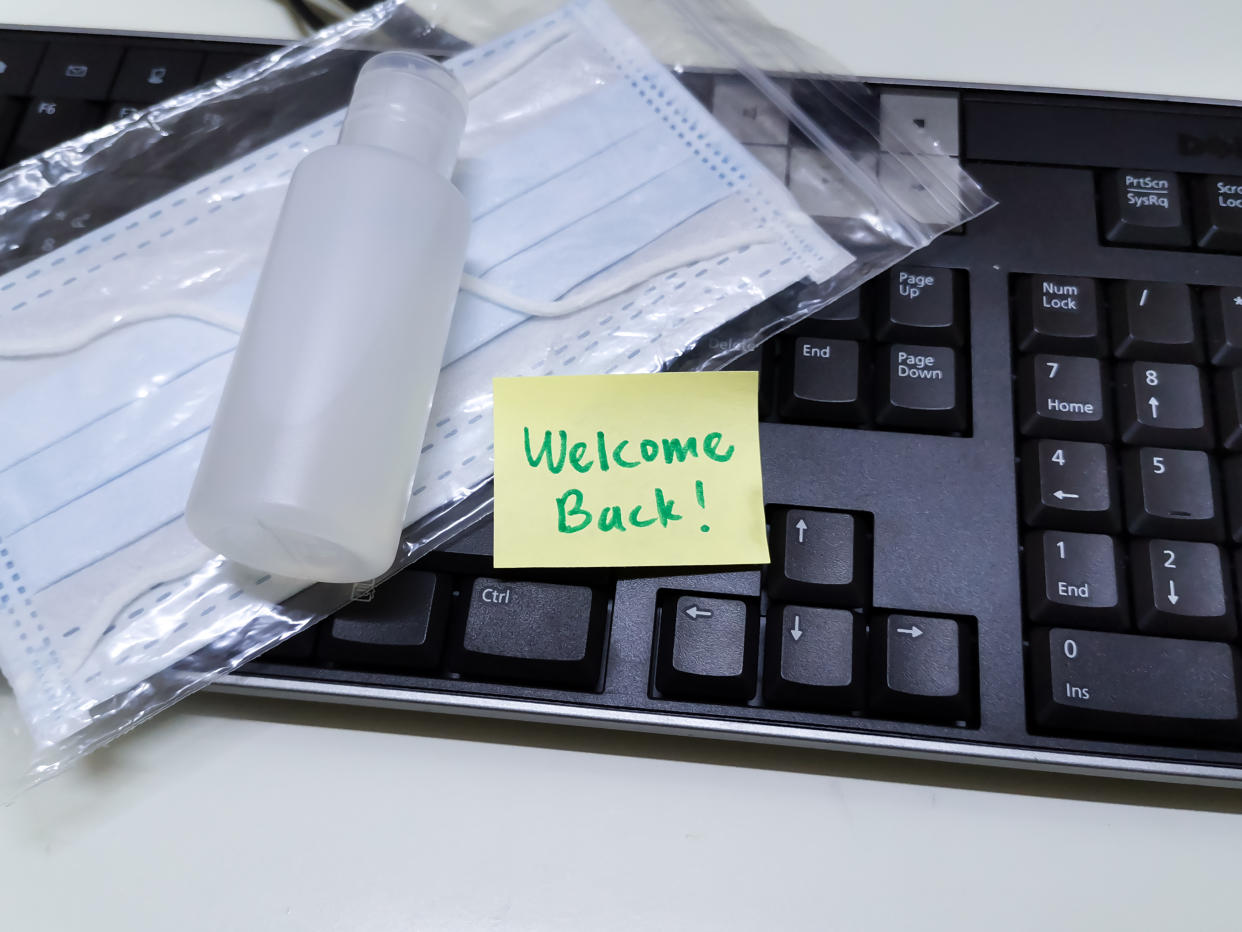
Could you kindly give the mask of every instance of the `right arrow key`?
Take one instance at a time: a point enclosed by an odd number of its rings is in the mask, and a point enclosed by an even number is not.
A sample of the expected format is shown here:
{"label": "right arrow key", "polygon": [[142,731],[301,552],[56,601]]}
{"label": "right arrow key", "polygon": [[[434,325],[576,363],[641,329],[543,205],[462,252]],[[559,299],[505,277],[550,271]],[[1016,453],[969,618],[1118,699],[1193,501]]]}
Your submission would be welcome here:
{"label": "right arrow key", "polygon": [[973,638],[963,623],[951,618],[897,614],[880,617],[872,626],[871,681],[872,701],[875,711],[898,719],[952,723],[963,721],[970,723],[977,717],[977,673]]}

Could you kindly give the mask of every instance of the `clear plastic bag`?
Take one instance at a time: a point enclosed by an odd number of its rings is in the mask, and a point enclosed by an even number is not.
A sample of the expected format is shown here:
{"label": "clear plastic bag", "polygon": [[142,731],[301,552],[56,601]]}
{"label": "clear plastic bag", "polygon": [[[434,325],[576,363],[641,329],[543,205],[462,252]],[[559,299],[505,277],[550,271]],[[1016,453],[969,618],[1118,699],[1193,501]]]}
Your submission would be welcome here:
{"label": "clear plastic bag", "polygon": [[[471,93],[471,114],[457,179],[475,214],[467,271],[394,572],[491,513],[491,376],[716,369],[990,206],[989,198],[927,139],[879,132],[876,102],[866,88],[738,3],[697,0],[493,4],[477,0],[411,9],[393,0],[182,95],[33,158],[0,175],[0,582],[0,661],[41,753],[32,774],[44,777],[368,591],[372,585],[313,585],[253,572],[204,551],[183,526],[185,497],[289,176],[300,157],[333,140],[358,67],[370,51],[401,46],[444,56]],[[781,114],[781,126],[753,123],[750,112]],[[807,72],[825,75],[814,83],[788,81]],[[750,119],[742,140],[728,131]]]}

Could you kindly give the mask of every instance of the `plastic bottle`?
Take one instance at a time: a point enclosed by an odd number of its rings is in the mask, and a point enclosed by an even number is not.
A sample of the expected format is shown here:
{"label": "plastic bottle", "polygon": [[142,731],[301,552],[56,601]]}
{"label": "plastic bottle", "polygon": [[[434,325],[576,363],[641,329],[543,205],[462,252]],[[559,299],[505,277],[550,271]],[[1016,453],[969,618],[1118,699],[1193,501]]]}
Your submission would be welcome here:
{"label": "plastic bottle", "polygon": [[465,122],[466,96],[457,79],[433,60],[411,52],[385,52],[371,59],[360,72],[338,143],[308,155],[295,171],[187,505],[186,520],[202,543],[231,559],[263,571],[305,580],[351,582],[372,579],[388,568],[396,553],[464,262],[470,216],[465,201],[450,180]]}

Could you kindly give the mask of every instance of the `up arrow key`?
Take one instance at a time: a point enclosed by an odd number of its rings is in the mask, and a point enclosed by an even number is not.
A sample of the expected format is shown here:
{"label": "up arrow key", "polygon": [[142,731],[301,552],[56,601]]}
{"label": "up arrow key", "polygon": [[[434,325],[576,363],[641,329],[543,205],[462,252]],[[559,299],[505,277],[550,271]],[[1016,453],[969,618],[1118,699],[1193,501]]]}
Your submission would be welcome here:
{"label": "up arrow key", "polygon": [[[870,588],[869,559],[871,545],[860,522],[852,514],[816,509],[782,508],[771,511],[771,532],[772,558],[768,579],[771,593],[780,601],[800,605],[828,605],[855,606],[865,604],[865,594]],[[789,621],[775,629],[784,632],[792,622],[792,614]]]}

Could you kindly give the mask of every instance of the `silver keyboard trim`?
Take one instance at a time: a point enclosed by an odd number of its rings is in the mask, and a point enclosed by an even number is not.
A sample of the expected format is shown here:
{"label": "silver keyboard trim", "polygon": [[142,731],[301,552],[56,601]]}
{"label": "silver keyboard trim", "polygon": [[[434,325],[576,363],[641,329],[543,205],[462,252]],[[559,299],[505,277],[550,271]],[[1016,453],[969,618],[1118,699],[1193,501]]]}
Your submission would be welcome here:
{"label": "silver keyboard trim", "polygon": [[970,763],[1069,774],[1123,778],[1242,789],[1242,767],[1190,764],[1093,753],[1076,753],[858,732],[851,732],[735,720],[725,721],[688,715],[590,707],[562,703],[457,694],[390,687],[380,687],[234,674],[221,678],[211,689],[234,694],[450,714],[477,715],[549,724],[562,724],[771,744],[795,747],[909,757],[958,764]]}

